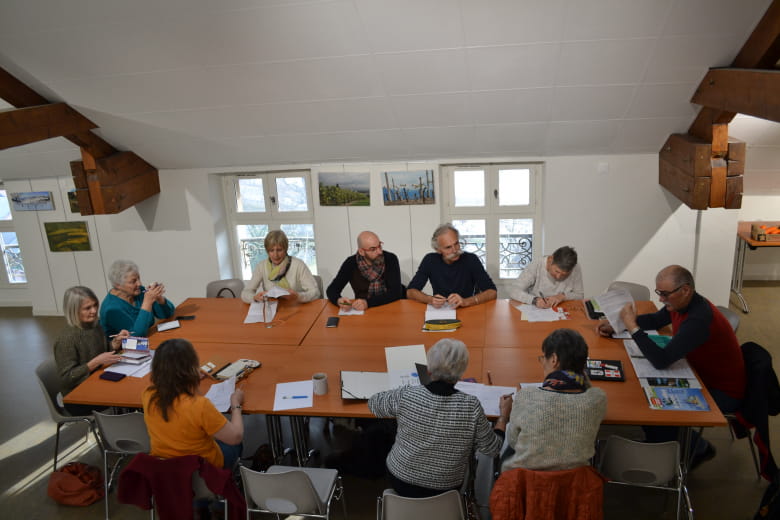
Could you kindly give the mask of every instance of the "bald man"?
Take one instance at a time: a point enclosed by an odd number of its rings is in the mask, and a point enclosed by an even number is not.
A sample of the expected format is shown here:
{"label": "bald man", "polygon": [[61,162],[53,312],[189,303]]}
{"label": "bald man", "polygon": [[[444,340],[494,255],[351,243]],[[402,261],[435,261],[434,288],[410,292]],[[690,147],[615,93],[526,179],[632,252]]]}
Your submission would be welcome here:
{"label": "bald man", "polygon": [[[341,266],[337,275],[328,287],[326,293],[328,298],[332,303],[341,307],[361,310],[395,301],[404,297],[404,288],[401,282],[399,262],[397,256],[390,252],[383,250],[383,244],[375,233],[368,231],[362,231],[357,238],[357,250],[356,254],[347,258]],[[351,286],[356,298],[352,299],[341,297],[341,292],[348,282]]]}

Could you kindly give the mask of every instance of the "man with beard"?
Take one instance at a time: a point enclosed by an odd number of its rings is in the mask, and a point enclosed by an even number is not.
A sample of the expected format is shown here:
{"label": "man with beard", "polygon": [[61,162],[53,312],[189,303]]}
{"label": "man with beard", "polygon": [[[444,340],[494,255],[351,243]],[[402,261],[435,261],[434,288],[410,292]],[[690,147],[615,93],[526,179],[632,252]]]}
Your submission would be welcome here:
{"label": "man with beard", "polygon": [[[336,305],[357,310],[364,310],[368,308],[389,303],[404,297],[404,288],[401,282],[399,262],[396,255],[383,249],[383,244],[375,233],[368,231],[363,231],[358,235],[357,242],[358,249],[356,254],[347,258],[341,266],[337,275],[328,287],[326,293],[329,300]],[[356,298],[352,300],[341,296],[341,292],[348,282],[351,286]]]}
{"label": "man with beard", "polygon": [[[452,308],[472,306],[496,299],[497,295],[496,286],[484,268],[478,256],[472,253],[462,251],[458,231],[449,222],[438,227],[433,233],[431,245],[436,252],[427,254],[423,259],[407,290],[407,298],[439,308],[448,303]],[[429,280],[433,290],[433,295],[426,294],[421,291]]]}

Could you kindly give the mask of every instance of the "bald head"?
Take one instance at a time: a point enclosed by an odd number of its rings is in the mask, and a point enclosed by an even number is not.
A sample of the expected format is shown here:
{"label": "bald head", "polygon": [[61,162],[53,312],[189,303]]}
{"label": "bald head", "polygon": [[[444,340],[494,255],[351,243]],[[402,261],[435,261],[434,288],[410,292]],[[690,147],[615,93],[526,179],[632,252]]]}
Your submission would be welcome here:
{"label": "bald head", "polygon": [[360,248],[370,247],[371,246],[366,246],[367,242],[379,242],[378,236],[374,233],[370,231],[363,231],[358,235],[357,240],[357,246],[360,250]]}
{"label": "bald head", "polygon": [[661,270],[656,277],[656,283],[667,280],[675,286],[687,285],[691,287],[691,289],[695,289],[695,285],[693,277],[689,270],[679,265],[670,265]]}
{"label": "bald head", "polygon": [[384,262],[382,243],[377,235],[370,231],[363,231],[357,236],[358,255],[359,255],[368,262],[372,264],[380,264]]}

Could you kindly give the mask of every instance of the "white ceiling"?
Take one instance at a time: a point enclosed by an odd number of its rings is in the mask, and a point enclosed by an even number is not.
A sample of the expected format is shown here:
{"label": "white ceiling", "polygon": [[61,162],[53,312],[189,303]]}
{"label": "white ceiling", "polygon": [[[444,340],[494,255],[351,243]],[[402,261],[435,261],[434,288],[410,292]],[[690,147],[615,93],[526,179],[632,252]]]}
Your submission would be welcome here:
{"label": "white ceiling", "polygon": [[[52,101],[68,102],[101,127],[95,132],[120,149],[131,149],[160,169],[218,167],[338,161],[414,160],[459,157],[535,156],[657,152],[670,133],[685,131],[699,108],[688,101],[709,67],[729,65],[771,0],[67,0],[1,0],[0,5],[0,65]],[[0,179],[69,175],[68,161],[80,158],[76,146],[60,138],[0,152]]]}

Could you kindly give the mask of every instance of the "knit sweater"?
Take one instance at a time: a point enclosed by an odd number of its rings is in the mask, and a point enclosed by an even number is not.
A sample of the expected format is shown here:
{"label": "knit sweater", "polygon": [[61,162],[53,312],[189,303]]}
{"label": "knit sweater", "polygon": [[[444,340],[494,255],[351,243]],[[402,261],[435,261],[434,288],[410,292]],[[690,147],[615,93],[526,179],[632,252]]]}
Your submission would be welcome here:
{"label": "knit sweater", "polygon": [[396,417],[398,425],[396,440],[386,460],[388,470],[397,478],[407,483],[431,489],[452,489],[461,485],[471,455],[474,448],[491,457],[499,453],[502,440],[492,429],[477,398],[473,396],[456,391],[450,395],[437,395],[424,386],[405,386],[373,395],[368,402],[369,409],[378,417]]}
{"label": "knit sweater", "polygon": [[106,335],[116,335],[123,329],[129,331],[132,336],[146,336],[150,327],[155,324],[155,319],[166,319],[173,316],[175,307],[171,301],[166,298],[164,304],[154,301],[151,312],[141,308],[144,300],[145,287],[142,286],[140,294],[133,297],[134,305],[109,292],[100,306],[100,322],[104,327]]}
{"label": "knit sweater", "polygon": [[63,395],[67,395],[72,389],[88,378],[90,374],[87,362],[100,354],[109,350],[106,336],[101,326],[97,325],[91,328],[81,328],[73,326],[66,327],[57,338],[54,345],[54,356],[61,382],[61,390]]}
{"label": "knit sweater", "polygon": [[515,394],[510,420],[510,428],[508,432],[509,444],[516,452],[502,464],[502,471],[514,468],[522,468],[534,470],[559,470],[570,469],[587,464],[594,453],[594,444],[600,424],[605,414],[607,403],[606,394],[600,388],[592,387],[583,393],[571,393],[551,391],[537,387],[524,387]]}
{"label": "knit sweater", "polygon": [[[290,257],[291,263],[285,275],[291,289],[298,293],[298,298],[301,303],[309,302],[320,297],[320,292],[317,284],[307,265],[302,261],[295,257]],[[268,263],[264,260],[257,264],[254,270],[252,279],[246,285],[241,294],[241,299],[247,303],[252,303],[257,292],[270,290],[276,283],[269,280],[268,273]]]}
{"label": "knit sweater", "polygon": [[580,265],[576,264],[567,278],[559,281],[551,277],[546,268],[548,256],[544,256],[531,262],[523,271],[510,287],[509,297],[530,305],[535,297],[552,296],[563,293],[566,300],[578,300],[584,298],[583,279]]}

